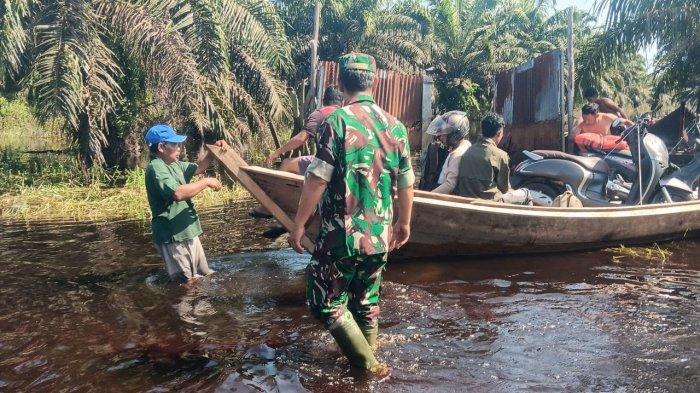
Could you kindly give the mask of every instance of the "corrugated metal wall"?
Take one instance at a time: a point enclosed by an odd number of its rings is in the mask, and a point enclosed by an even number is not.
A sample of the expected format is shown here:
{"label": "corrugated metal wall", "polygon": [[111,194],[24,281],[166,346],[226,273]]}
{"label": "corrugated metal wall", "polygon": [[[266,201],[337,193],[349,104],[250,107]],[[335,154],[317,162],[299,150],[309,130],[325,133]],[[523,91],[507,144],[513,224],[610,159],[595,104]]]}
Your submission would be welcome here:
{"label": "corrugated metal wall", "polygon": [[512,70],[497,75],[494,102],[494,110],[503,116],[506,123],[505,135],[501,145],[510,155],[514,164],[522,160],[522,150],[534,150],[538,149],[561,150],[563,125],[562,119],[563,111],[563,69],[562,54],[560,49],[547,53]]}
{"label": "corrugated metal wall", "polygon": [[[377,74],[377,79],[373,88],[374,97],[378,105],[391,114],[397,117],[415,136],[416,130],[420,134],[422,111],[422,100],[423,78],[419,75],[415,75],[401,74],[393,71],[379,70]],[[323,72],[323,82],[321,88],[338,83],[338,63],[325,61],[320,63],[321,72]]]}

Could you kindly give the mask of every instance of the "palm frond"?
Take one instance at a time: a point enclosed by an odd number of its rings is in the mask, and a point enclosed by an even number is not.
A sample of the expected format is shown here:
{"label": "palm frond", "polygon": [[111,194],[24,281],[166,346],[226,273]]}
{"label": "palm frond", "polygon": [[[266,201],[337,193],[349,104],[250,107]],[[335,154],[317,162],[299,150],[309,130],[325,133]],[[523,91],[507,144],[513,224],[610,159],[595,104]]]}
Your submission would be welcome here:
{"label": "palm frond", "polygon": [[40,120],[46,121],[54,117],[64,117],[73,129],[77,131],[83,109],[82,93],[85,83],[82,74],[82,66],[88,62],[88,49],[92,40],[89,10],[82,1],[68,1],[66,2],[46,2],[40,7],[41,16],[34,30],[35,38],[38,44],[34,47],[35,57],[31,73],[32,82],[32,96]]}
{"label": "palm frond", "polygon": [[119,35],[123,45],[139,62],[145,73],[149,86],[163,103],[170,102],[172,106],[172,113],[177,113],[180,107],[200,132],[211,128],[218,134],[223,133],[219,124],[213,124],[202,114],[215,111],[207,107],[207,81],[199,72],[195,58],[180,35],[167,23],[155,18],[143,7],[121,0],[112,1],[96,0],[94,3],[97,14],[101,16],[106,26]]}
{"label": "palm frond", "polygon": [[220,12],[222,23],[230,44],[245,48],[249,55],[259,61],[264,61],[267,67],[276,71],[291,72],[293,68],[291,49],[286,38],[283,23],[273,6],[266,0],[221,0],[221,8]]}
{"label": "palm frond", "polygon": [[187,7],[183,7],[184,12],[178,17],[180,30],[185,41],[195,55],[197,64],[200,71],[209,78],[217,79],[224,76],[229,70],[227,54],[227,42],[218,10],[218,0],[185,0]]}
{"label": "palm frond", "polygon": [[264,63],[257,60],[240,47],[235,45],[231,45],[229,51],[230,55],[231,71],[237,84],[247,90],[255,100],[268,110],[270,118],[276,121],[281,121],[289,118],[290,115],[288,103],[289,99],[284,85]]}
{"label": "palm frond", "polygon": [[17,71],[19,67],[22,54],[27,46],[28,36],[25,31],[23,24],[23,20],[27,17],[31,4],[31,0],[0,0],[0,88],[4,84],[6,77],[13,76]]}

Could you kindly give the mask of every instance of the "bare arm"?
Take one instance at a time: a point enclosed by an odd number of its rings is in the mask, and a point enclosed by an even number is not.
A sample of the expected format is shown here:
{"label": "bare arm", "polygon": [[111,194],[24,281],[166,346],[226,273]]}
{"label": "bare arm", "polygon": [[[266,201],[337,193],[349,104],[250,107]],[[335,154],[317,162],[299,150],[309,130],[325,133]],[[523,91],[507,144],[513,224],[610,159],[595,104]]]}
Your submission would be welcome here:
{"label": "bare arm", "polygon": [[400,188],[397,193],[398,216],[393,228],[393,234],[390,249],[397,249],[404,245],[408,240],[410,236],[410,223],[411,219],[414,190],[412,186],[408,187]]}
{"label": "bare arm", "polygon": [[[194,174],[195,176],[200,175],[204,173],[211,163],[213,157],[207,149],[204,154],[198,158],[197,163],[197,169]],[[230,149],[230,146],[224,140],[220,140],[215,143],[215,145],[221,147],[225,153],[225,149]]]}
{"label": "bare arm", "polygon": [[304,145],[309,138],[309,134],[305,131],[301,131],[296,135],[289,140],[282,146],[276,150],[268,157],[267,161],[268,167],[276,159],[282,155],[294,150]]}
{"label": "bare arm", "polygon": [[618,106],[615,102],[608,98],[607,99],[606,97],[605,102],[610,108],[611,109],[616,112],[618,116],[624,119],[628,118],[621,107]]}
{"label": "bare arm", "polygon": [[308,173],[302,191],[297,212],[294,221],[294,227],[289,239],[290,244],[295,251],[299,253],[303,253],[303,248],[301,242],[305,232],[305,225],[313,214],[316,207],[320,201],[327,187],[327,182],[321,178],[312,173]]}
{"label": "bare arm", "polygon": [[210,187],[216,190],[220,189],[221,185],[218,179],[214,178],[205,178],[196,182],[182,185],[178,186],[173,195],[173,201],[180,201],[187,200],[192,198],[208,187]]}
{"label": "bare arm", "polygon": [[194,174],[195,176],[203,174],[209,166],[212,160],[212,156],[208,150],[205,150],[204,154],[199,157],[196,163],[197,165],[197,169]]}

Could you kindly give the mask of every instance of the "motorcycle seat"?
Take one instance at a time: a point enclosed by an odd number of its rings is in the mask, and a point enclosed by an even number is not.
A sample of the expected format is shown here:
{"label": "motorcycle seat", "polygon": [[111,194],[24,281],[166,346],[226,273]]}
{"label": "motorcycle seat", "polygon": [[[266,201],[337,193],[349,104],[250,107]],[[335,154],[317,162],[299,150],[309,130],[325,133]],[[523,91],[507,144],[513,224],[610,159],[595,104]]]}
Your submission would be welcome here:
{"label": "motorcycle seat", "polygon": [[589,170],[598,172],[607,173],[609,172],[609,166],[602,158],[594,157],[583,157],[553,150],[537,150],[532,152],[546,159],[560,159],[574,162]]}
{"label": "motorcycle seat", "polygon": [[630,151],[629,150],[625,150],[611,151],[613,152],[602,150],[590,149],[591,152],[594,152],[598,154],[603,155],[615,156],[628,159],[632,159],[632,155]]}

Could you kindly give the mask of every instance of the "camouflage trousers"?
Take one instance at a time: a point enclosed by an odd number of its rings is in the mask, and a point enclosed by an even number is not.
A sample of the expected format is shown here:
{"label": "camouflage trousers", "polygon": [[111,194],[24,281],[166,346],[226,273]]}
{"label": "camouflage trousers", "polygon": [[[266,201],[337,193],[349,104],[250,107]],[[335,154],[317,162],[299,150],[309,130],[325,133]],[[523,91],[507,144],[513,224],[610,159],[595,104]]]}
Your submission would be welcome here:
{"label": "camouflage trousers", "polygon": [[358,325],[374,325],[378,322],[379,310],[378,304],[380,295],[382,276],[382,272],[387,262],[387,253],[346,257],[335,260],[324,257],[319,258],[314,257],[306,268],[307,278],[307,302],[312,313],[328,327],[332,325],[339,317],[343,315],[346,309],[350,311]]}

